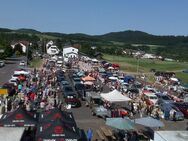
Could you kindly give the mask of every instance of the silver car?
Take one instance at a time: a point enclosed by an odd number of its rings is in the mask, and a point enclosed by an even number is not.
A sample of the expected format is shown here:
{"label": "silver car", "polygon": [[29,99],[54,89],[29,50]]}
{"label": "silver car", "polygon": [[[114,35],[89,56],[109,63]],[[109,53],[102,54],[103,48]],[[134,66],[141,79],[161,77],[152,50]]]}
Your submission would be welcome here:
{"label": "silver car", "polygon": [[0,67],[2,67],[6,64],[5,63],[3,60],[0,60]]}

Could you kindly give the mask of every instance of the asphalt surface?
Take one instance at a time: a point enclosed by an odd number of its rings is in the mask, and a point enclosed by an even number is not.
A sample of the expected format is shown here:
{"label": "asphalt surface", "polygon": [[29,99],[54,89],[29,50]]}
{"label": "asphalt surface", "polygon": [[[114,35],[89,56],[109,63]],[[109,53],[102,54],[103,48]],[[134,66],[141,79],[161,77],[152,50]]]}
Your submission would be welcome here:
{"label": "asphalt surface", "polygon": [[5,61],[5,66],[1,68],[0,69],[0,85],[6,82],[8,82],[8,81],[11,77],[11,76],[16,69],[18,69],[19,63],[21,60],[25,60],[27,58],[23,57],[18,57],[16,58],[7,58]]}

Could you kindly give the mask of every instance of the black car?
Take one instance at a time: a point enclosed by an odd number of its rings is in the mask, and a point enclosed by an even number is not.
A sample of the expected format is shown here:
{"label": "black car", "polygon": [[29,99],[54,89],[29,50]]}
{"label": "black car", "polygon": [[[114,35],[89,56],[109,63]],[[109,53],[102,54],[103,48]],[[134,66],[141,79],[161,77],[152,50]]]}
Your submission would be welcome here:
{"label": "black car", "polygon": [[78,97],[82,99],[83,101],[85,99],[86,95],[85,87],[84,84],[80,83],[76,83],[75,85],[75,89],[78,94]]}
{"label": "black car", "polygon": [[65,80],[65,77],[60,75],[61,76],[57,76],[57,82],[60,82]]}
{"label": "black car", "polygon": [[69,82],[65,80],[64,80],[60,82],[59,81],[59,85],[61,89],[62,91],[63,89],[63,87],[69,85]]}
{"label": "black car", "polygon": [[75,92],[74,92],[72,87],[68,85],[67,85],[63,87],[63,93],[64,97],[70,96],[74,96],[75,97],[76,96]]}
{"label": "black car", "polygon": [[65,97],[65,102],[67,105],[71,105],[71,107],[81,107],[81,103],[79,99],[77,98],[72,97],[72,98],[67,97],[66,99]]}

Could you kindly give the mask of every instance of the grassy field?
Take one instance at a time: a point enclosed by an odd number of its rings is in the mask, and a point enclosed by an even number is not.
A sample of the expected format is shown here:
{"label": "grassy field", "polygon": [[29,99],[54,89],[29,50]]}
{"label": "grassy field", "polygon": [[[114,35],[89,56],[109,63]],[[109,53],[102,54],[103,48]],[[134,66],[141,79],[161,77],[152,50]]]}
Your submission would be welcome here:
{"label": "grassy field", "polygon": [[[121,70],[128,72],[137,72],[137,68],[139,73],[148,73],[151,69],[155,69],[157,71],[173,71],[175,72],[181,70],[188,69],[188,63],[179,62],[175,62],[161,61],[157,60],[141,59],[138,60],[134,58],[125,56],[117,56],[105,54],[103,55],[103,59],[104,59],[112,63],[116,63],[120,64],[121,68]],[[178,78],[182,79],[183,81],[188,83],[188,74],[179,72],[177,74]]]}
{"label": "grassy field", "polygon": [[39,68],[42,64],[42,59],[38,58],[34,58],[36,59],[33,59],[30,63],[29,67],[32,68]]}
{"label": "grassy field", "polygon": [[177,78],[181,79],[184,83],[188,84],[188,73],[178,72],[176,74]]}

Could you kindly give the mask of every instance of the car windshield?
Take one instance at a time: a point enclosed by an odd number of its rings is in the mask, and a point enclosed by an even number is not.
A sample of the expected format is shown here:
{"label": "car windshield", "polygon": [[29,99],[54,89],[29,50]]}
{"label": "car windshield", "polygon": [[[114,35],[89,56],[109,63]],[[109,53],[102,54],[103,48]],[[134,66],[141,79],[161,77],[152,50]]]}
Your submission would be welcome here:
{"label": "car windshield", "polygon": [[65,87],[65,91],[68,92],[72,92],[73,91],[72,87]]}
{"label": "car windshield", "polygon": [[153,100],[158,98],[154,96],[150,96],[150,99],[154,99]]}
{"label": "car windshield", "polygon": [[81,90],[85,88],[83,84],[76,84],[75,87],[79,90]]}
{"label": "car windshield", "polygon": [[169,100],[171,99],[167,96],[162,96],[162,99],[165,100]]}

